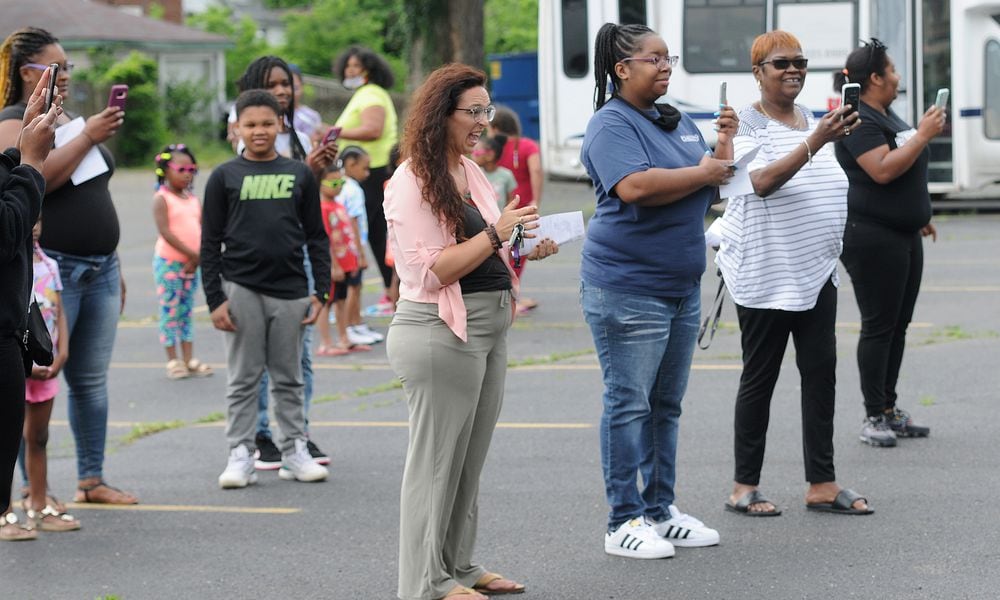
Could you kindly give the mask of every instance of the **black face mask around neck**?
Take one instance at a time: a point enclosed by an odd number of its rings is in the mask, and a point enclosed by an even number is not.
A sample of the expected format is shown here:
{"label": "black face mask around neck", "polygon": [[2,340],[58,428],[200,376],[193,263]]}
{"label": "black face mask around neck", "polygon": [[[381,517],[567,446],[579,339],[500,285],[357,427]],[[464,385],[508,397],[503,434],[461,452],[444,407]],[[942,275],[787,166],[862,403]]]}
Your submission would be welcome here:
{"label": "black face mask around neck", "polygon": [[676,129],[681,119],[681,115],[680,111],[671,105],[664,103],[656,103],[653,105],[659,114],[656,118],[651,117],[648,112],[633,105],[618,94],[614,94],[613,97],[618,99],[637,112],[649,121],[664,131],[672,131]]}

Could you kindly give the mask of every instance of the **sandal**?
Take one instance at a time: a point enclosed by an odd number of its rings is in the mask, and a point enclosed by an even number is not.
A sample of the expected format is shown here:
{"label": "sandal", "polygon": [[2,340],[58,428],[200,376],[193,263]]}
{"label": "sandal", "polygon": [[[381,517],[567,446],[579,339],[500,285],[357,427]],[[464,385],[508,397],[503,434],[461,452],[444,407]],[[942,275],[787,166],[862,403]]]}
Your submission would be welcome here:
{"label": "sandal", "polygon": [[[90,486],[78,488],[73,501],[77,503],[107,504],[130,505],[139,503],[138,498],[131,494],[106,484],[103,480],[102,480]],[[110,497],[100,494],[92,497],[91,493],[102,488],[112,491]]]}
{"label": "sandal", "polygon": [[29,509],[26,510],[26,515],[29,520],[33,522],[34,527],[43,531],[56,532],[62,532],[79,530],[81,527],[80,522],[73,516],[65,512],[60,512],[50,505],[46,505],[41,511],[36,511]]}
{"label": "sandal", "polygon": [[[47,492],[45,496],[45,503],[52,506],[57,511],[61,513],[66,512],[67,508],[65,504],[53,495]],[[26,511],[29,508],[28,501],[30,493],[27,487],[21,489],[22,509]]]}
{"label": "sandal", "polygon": [[[868,506],[868,499],[850,489],[844,488],[839,491],[833,502],[829,503],[806,503],[806,509],[814,511],[825,512],[838,514],[855,515],[866,515],[873,514],[875,511]],[[854,504],[860,500],[866,505],[863,509],[854,508]]]}
{"label": "sandal", "polygon": [[174,380],[183,379],[189,377],[190,373],[187,367],[178,359],[171,359],[166,364],[166,370],[168,379]]}
{"label": "sandal", "polygon": [[751,517],[767,517],[780,516],[783,512],[776,507],[770,511],[750,511],[750,505],[768,503],[775,505],[769,500],[758,490],[754,489],[745,494],[734,504],[727,500],[725,503],[725,509],[729,511]]}
{"label": "sandal", "polygon": [[202,362],[196,358],[192,358],[187,364],[187,369],[190,375],[196,377],[205,377],[213,375],[213,369],[209,365]]}
{"label": "sandal", "polygon": [[472,589],[476,592],[487,595],[497,595],[520,594],[525,592],[525,586],[516,582],[508,580],[512,585],[510,587],[498,588],[492,588],[488,586],[493,583],[506,580],[501,574],[487,572],[473,585]]}
{"label": "sandal", "polygon": [[5,541],[28,541],[37,539],[37,532],[30,524],[27,526],[20,524],[16,515],[12,511],[0,516],[0,540]]}
{"label": "sandal", "polygon": [[483,596],[478,591],[459,585],[450,590],[441,600],[452,598],[468,596]]}

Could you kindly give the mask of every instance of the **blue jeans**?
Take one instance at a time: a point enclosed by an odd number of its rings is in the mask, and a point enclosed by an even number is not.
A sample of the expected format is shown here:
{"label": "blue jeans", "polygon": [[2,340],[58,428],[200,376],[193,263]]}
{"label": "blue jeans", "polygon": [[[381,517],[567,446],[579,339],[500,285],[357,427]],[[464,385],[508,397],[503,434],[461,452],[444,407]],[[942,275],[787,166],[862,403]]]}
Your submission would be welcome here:
{"label": "blue jeans", "polygon": [[[311,355],[311,345],[314,326],[310,325],[304,328],[301,364],[304,384],[304,397],[305,431],[308,435],[308,418],[313,390],[313,375]],[[268,390],[269,386],[269,373],[265,370],[261,379],[258,392],[258,422],[257,433],[271,439],[272,434],[269,428],[268,406],[269,402]],[[307,279],[307,284],[310,296],[312,295],[315,283],[312,273],[312,269],[307,247],[303,245],[304,259],[303,263]]]}
{"label": "blue jeans", "polygon": [[[668,506],[674,503],[675,462],[681,404],[686,388],[700,319],[700,289],[680,298],[644,296],[614,291],[581,283],[581,298],[584,316],[591,329],[602,370],[604,383],[603,410],[600,429],[602,464],[609,510],[608,526],[611,531],[629,519],[642,515],[659,522],[669,517]],[[641,474],[644,487],[639,492],[637,474]]]}
{"label": "blue jeans", "polygon": [[58,262],[63,288],[61,296],[69,332],[69,355],[63,370],[68,389],[68,409],[70,425],[75,438],[78,478],[102,477],[108,417],[108,401],[107,378],[121,306],[120,273],[117,254],[81,257],[45,249],[47,254]]}

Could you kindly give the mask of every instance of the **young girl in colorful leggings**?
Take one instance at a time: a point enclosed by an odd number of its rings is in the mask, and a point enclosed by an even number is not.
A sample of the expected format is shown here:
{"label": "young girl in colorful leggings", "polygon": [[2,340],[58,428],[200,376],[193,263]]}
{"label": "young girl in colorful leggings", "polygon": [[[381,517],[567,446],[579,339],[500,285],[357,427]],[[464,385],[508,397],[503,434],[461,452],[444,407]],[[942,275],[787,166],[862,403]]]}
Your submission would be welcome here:
{"label": "young girl in colorful leggings", "polygon": [[[193,153],[184,144],[171,144],[156,155],[156,170],[159,186],[153,198],[153,213],[159,236],[156,243],[153,261],[153,271],[160,308],[159,337],[168,357],[166,368],[168,379],[180,379],[192,376],[207,376],[213,374],[210,367],[193,357],[192,310],[199,277],[201,225],[201,202],[190,190],[197,167]],[[177,344],[181,346],[181,359],[178,359]]]}

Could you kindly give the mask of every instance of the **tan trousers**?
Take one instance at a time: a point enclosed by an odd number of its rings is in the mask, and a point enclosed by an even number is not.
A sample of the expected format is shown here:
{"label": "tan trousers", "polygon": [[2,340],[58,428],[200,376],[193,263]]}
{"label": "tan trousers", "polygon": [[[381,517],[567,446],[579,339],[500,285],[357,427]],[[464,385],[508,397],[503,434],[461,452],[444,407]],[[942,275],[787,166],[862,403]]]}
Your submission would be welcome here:
{"label": "tan trousers", "polygon": [[462,343],[437,315],[438,305],[400,301],[388,333],[387,350],[391,366],[403,384],[409,408],[409,441],[401,489],[399,571],[398,596],[404,600],[428,600],[440,598],[457,585],[471,586],[487,571],[471,561],[476,538],[479,480],[502,404],[507,360],[506,334],[512,319],[509,291],[472,293],[464,296],[468,314],[468,342]]}

